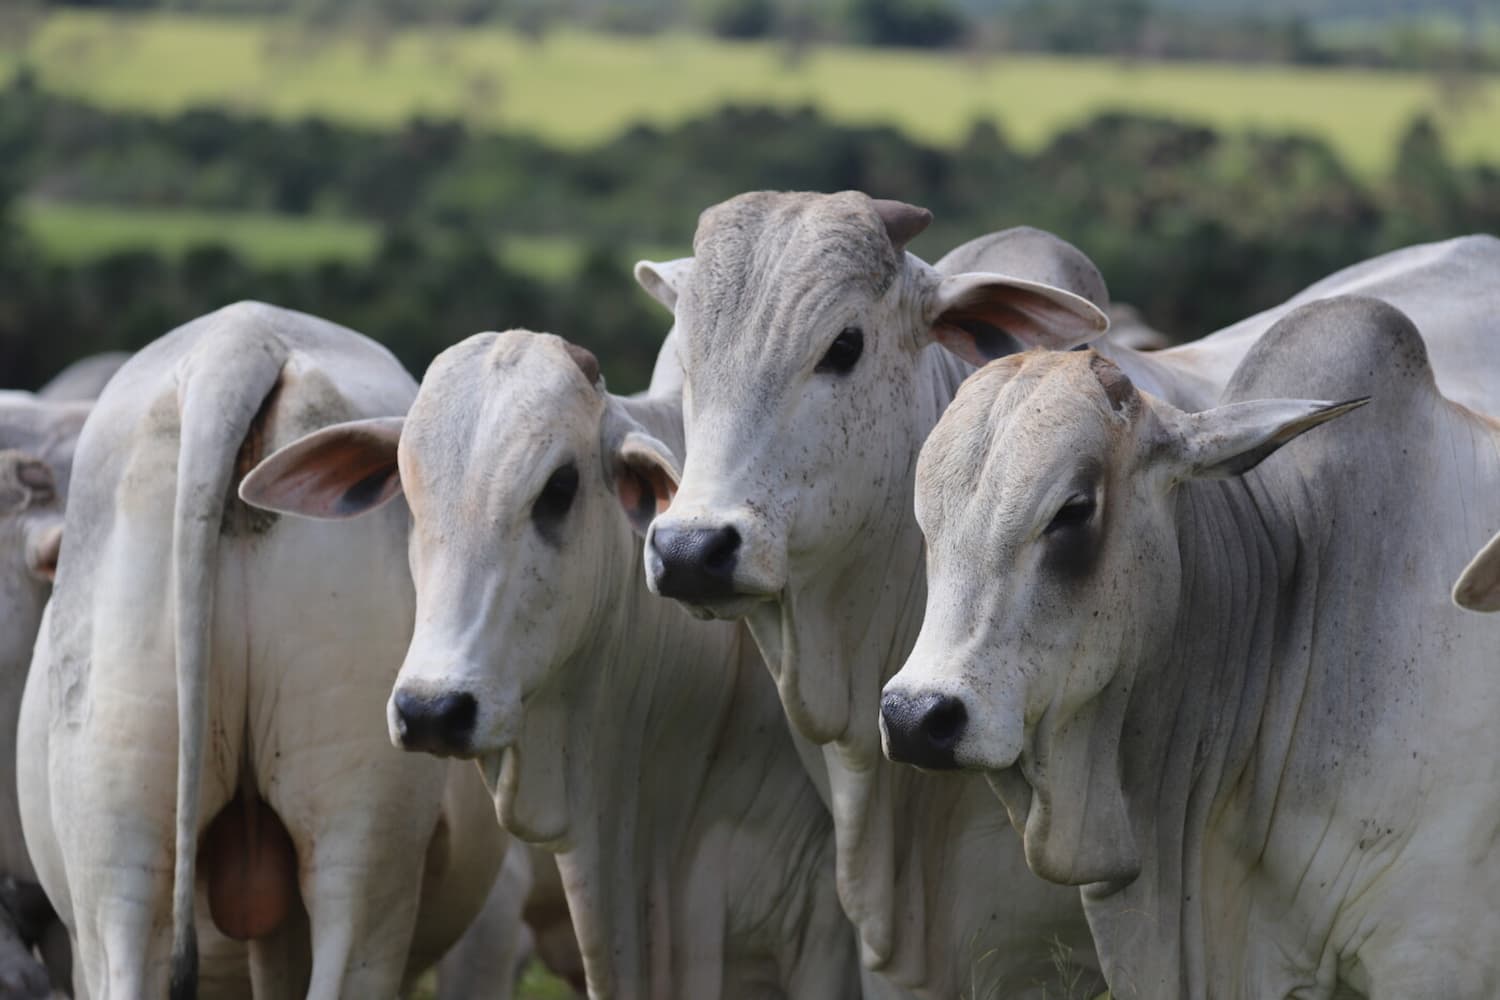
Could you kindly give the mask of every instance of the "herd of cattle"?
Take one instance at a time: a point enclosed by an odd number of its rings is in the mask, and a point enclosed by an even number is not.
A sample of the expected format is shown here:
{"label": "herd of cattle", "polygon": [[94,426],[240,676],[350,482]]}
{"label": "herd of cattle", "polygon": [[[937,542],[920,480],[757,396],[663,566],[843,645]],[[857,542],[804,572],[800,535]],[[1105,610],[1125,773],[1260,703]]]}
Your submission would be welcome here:
{"label": "herd of cattle", "polygon": [[[0,790],[0,990],[7,997],[398,997],[437,962],[442,997],[510,998],[519,954],[577,955],[592,998],[1073,998],[1500,997],[1500,614],[1500,557],[1500,258],[1500,240],[1482,235],[1400,250],[1336,273],[1280,306],[1180,348],[1145,352],[1110,332],[1106,284],[1082,252],[1026,227],[980,237],[930,266],[904,249],[931,219],[925,209],[863,196],[759,192],[704,211],[689,259],[637,266],[637,278],[676,318],[645,394],[612,396],[591,353],[553,335],[479,333],[441,353],[418,385],[388,352],[350,329],[261,303],[234,304],[176,329],[128,359],[99,358],[36,393],[0,392],[0,733],[15,756]],[[547,887],[560,877],[573,935],[545,925]]]}

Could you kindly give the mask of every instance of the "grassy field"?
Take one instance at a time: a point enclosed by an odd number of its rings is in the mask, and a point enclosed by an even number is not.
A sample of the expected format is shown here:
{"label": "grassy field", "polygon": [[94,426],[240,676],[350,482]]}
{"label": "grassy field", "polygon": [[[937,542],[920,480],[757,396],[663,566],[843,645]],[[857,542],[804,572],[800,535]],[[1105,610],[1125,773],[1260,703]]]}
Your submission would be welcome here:
{"label": "grassy field", "polygon": [[[677,34],[635,39],[559,30],[534,43],[502,29],[365,33],[345,29],[337,38],[321,38],[283,22],[69,11],[48,16],[19,49],[46,87],[112,106],[167,112],[209,102],[282,116],[321,115],[385,126],[418,112],[464,117],[479,126],[533,132],[559,144],[591,144],[635,121],[674,122],[731,101],[814,105],[842,121],[892,123],[929,142],[954,143],[978,117],[996,119],[1018,143],[1034,147],[1061,128],[1108,108],[1151,110],[1235,128],[1296,130],[1325,135],[1357,170],[1379,173],[1389,162],[1394,141],[1415,113],[1446,107],[1450,93],[1427,75],[1356,71],[1187,64],[1128,65],[1113,61],[1031,56],[972,57],[822,46],[793,64],[774,43],[724,43]],[[1500,162],[1500,80],[1488,78],[1468,90],[1467,112],[1442,119],[1453,151],[1461,159]],[[21,57],[14,43],[0,54],[0,76],[11,74]]]}
{"label": "grassy field", "polygon": [[[357,261],[368,258],[378,245],[379,234],[374,224],[323,217],[124,207],[29,200],[21,204],[19,219],[49,258],[72,263],[142,246],[174,257],[198,245],[225,245],[247,260],[260,265],[295,267],[326,260]],[[576,273],[587,247],[568,237],[527,236],[497,237],[496,250],[505,266],[543,280],[565,279]],[[688,249],[647,246],[624,247],[619,256],[628,263],[640,258],[664,259],[682,255]]]}
{"label": "grassy field", "polygon": [[377,245],[377,230],[371,225],[350,221],[255,214],[143,209],[44,202],[23,203],[19,218],[51,258],[71,262],[97,257],[112,252],[144,246],[175,256],[195,246],[213,243],[225,245],[257,264],[294,266],[328,259],[351,260],[367,257]]}

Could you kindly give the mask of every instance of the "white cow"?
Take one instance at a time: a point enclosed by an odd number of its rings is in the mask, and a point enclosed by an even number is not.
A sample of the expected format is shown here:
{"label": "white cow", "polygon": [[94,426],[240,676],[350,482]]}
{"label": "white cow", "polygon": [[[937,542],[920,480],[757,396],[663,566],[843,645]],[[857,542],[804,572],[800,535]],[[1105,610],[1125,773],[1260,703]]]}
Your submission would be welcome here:
{"label": "white cow", "polygon": [[[675,311],[687,447],[682,490],[652,530],[647,555],[653,587],[711,614],[746,617],[770,665],[793,728],[825,750],[814,779],[829,785],[838,836],[841,899],[863,934],[865,961],[896,981],[934,997],[950,997],[978,982],[1008,996],[1049,981],[1058,943],[1087,967],[1092,946],[1076,899],[1039,888],[1026,871],[1020,845],[995,812],[983,783],[958,776],[926,776],[887,765],[880,751],[878,712],[881,685],[905,660],[917,633],[924,601],[920,533],[911,512],[917,450],[973,364],[1026,345],[1063,346],[1103,330],[1104,284],[1084,255],[1047,234],[1021,228],[955,250],[937,271],[901,249],[930,218],[924,210],[851,192],[827,195],[761,193],[739,196],[702,214],[692,259],[637,267],[643,286]],[[1394,289],[1411,311],[1445,316],[1460,293],[1483,301],[1445,327],[1438,323],[1440,374],[1447,385],[1500,391],[1500,350],[1475,358],[1467,338],[1500,286],[1475,282],[1474,273],[1500,269],[1500,241],[1478,237],[1394,254],[1348,272],[1353,283]],[[1146,354],[1104,344],[1104,350],[1142,384],[1185,408],[1208,406],[1254,336],[1237,327],[1208,343]]]}
{"label": "white cow", "polygon": [[37,391],[37,396],[43,399],[58,401],[79,401],[92,403],[100,394],[108,382],[130,357],[129,352],[115,351],[91,355],[74,362],[63,369]]}
{"label": "white cow", "polygon": [[[1376,997],[1493,998],[1500,992],[1500,730],[1500,683],[1493,671],[1500,621],[1461,613],[1447,599],[1453,564],[1500,518],[1500,428],[1440,396],[1419,332],[1399,311],[1378,300],[1347,296],[1291,311],[1248,352],[1216,408],[1190,414],[1138,389],[1113,364],[1091,352],[1026,354],[992,363],[967,382],[921,451],[916,510],[928,543],[927,617],[908,662],[886,687],[882,721],[891,755],[930,767],[960,766],[984,773],[1021,832],[1031,868],[1050,881],[1080,886],[1112,992],[1120,1000]],[[1361,406],[1371,404],[1289,445],[1301,433]]]}
{"label": "white cow", "polygon": [[0,994],[16,997],[48,997],[48,974],[30,953],[38,944],[45,948],[51,981],[63,988],[70,981],[66,936],[39,886],[23,839],[14,779],[17,720],[31,653],[54,571],[62,532],[62,512],[76,441],[91,404],[86,401],[59,402],[22,392],[0,392],[0,764],[0,935]]}
{"label": "white cow", "polygon": [[804,772],[753,644],[740,626],[700,622],[646,591],[639,538],[669,490],[681,420],[676,399],[624,399],[606,393],[593,355],[556,337],[516,331],[473,336],[436,358],[406,419],[355,422],[321,431],[268,458],[242,485],[243,497],[272,509],[324,516],[361,514],[403,490],[413,515],[411,562],[417,593],[417,628],[389,704],[391,739],[403,748],[478,758],[507,830],[556,850],[594,998],[851,998],[860,992],[854,933],[838,906],[834,886],[831,824]]}
{"label": "white cow", "polygon": [[44,619],[21,712],[19,786],[26,839],[43,885],[73,937],[77,977],[95,999],[166,995],[195,996],[198,931],[249,940],[249,968],[257,993],[337,997],[394,996],[407,975],[434,962],[480,909],[504,851],[484,790],[470,769],[390,752],[378,720],[412,626],[412,592],[404,567],[405,514],[398,506],[344,531],[251,510],[232,495],[238,478],[274,447],[334,420],[401,411],[413,397],[414,383],[389,353],[353,332],[299,313],[243,302],[187,324],[141,351],[109,382],[79,440],[54,593]]}
{"label": "white cow", "polygon": [[[38,885],[22,836],[14,783],[14,757],[19,706],[34,639],[48,593],[62,527],[62,493],[50,465],[26,452],[0,449],[0,741],[0,759],[10,764],[0,772],[0,996],[45,1000],[50,994],[48,971],[32,957],[32,951],[58,924]],[[61,987],[67,984],[66,939],[54,930],[49,957],[53,980]]]}

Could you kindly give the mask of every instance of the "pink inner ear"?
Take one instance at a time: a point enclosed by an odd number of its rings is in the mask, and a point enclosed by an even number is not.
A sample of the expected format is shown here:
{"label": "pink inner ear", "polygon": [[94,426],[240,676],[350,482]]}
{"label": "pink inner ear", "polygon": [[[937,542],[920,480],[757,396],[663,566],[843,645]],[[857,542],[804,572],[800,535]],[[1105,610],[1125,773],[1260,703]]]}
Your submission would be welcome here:
{"label": "pink inner ear", "polygon": [[642,531],[654,516],[663,512],[669,507],[676,490],[676,485],[665,471],[653,462],[626,459],[615,477],[615,487],[621,505],[636,526]]}
{"label": "pink inner ear", "polygon": [[30,569],[37,576],[52,582],[55,578],[63,534],[62,525],[57,525],[47,530],[31,554]]}
{"label": "pink inner ear", "polygon": [[933,336],[948,349],[973,364],[982,365],[1010,351],[1010,345],[999,341],[987,344],[972,331],[989,328],[1014,338],[1024,348],[1038,347],[1063,351],[1089,339],[1099,329],[1084,317],[1034,290],[994,283],[974,287],[963,299],[941,313],[933,325]]}
{"label": "pink inner ear", "polygon": [[382,505],[402,489],[396,468],[396,441],[367,431],[347,431],[293,445],[263,461],[244,481],[240,493],[247,502],[269,509],[312,517],[337,518],[354,516]]}

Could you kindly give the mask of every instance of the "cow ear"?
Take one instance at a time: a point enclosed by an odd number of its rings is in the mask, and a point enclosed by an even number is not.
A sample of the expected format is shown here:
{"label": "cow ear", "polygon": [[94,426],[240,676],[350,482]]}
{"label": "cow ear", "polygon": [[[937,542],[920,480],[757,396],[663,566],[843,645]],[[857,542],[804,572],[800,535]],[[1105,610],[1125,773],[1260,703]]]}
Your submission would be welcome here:
{"label": "cow ear", "polygon": [[26,561],[28,570],[39,579],[51,582],[55,580],[63,535],[63,525],[58,518],[49,518],[44,522],[35,526],[27,532],[26,547]]}
{"label": "cow ear", "polygon": [[243,480],[238,493],[244,502],[270,511],[323,519],[341,519],[360,515],[384,505],[402,491],[397,464],[397,447],[405,418],[395,417],[355,421],[326,427],[284,446],[257,465]]}
{"label": "cow ear", "polygon": [[691,256],[668,261],[658,262],[643,260],[636,262],[633,275],[644,290],[669,310],[675,310],[679,289],[689,276],[693,261]]}
{"label": "cow ear", "polygon": [[643,537],[655,516],[666,510],[675,494],[680,480],[680,468],[671,450],[659,440],[639,430],[631,430],[622,437],[614,455],[613,476],[616,495],[633,529]]}
{"label": "cow ear", "polygon": [[1108,316],[1088,299],[1062,288],[998,273],[968,272],[938,279],[929,301],[926,318],[933,338],[958,356],[978,367],[1003,355],[1033,347],[1064,350],[1092,341],[1109,329]]}
{"label": "cow ear", "polygon": [[1368,402],[1369,396],[1343,402],[1284,399],[1257,400],[1230,404],[1197,413],[1174,412],[1170,420],[1172,438],[1168,449],[1181,478],[1231,478],[1249,471],[1282,446],[1312,428],[1350,412]]}
{"label": "cow ear", "polygon": [[1465,568],[1456,583],[1453,592],[1453,601],[1461,607],[1480,612],[1500,612],[1500,532],[1496,533]]}

